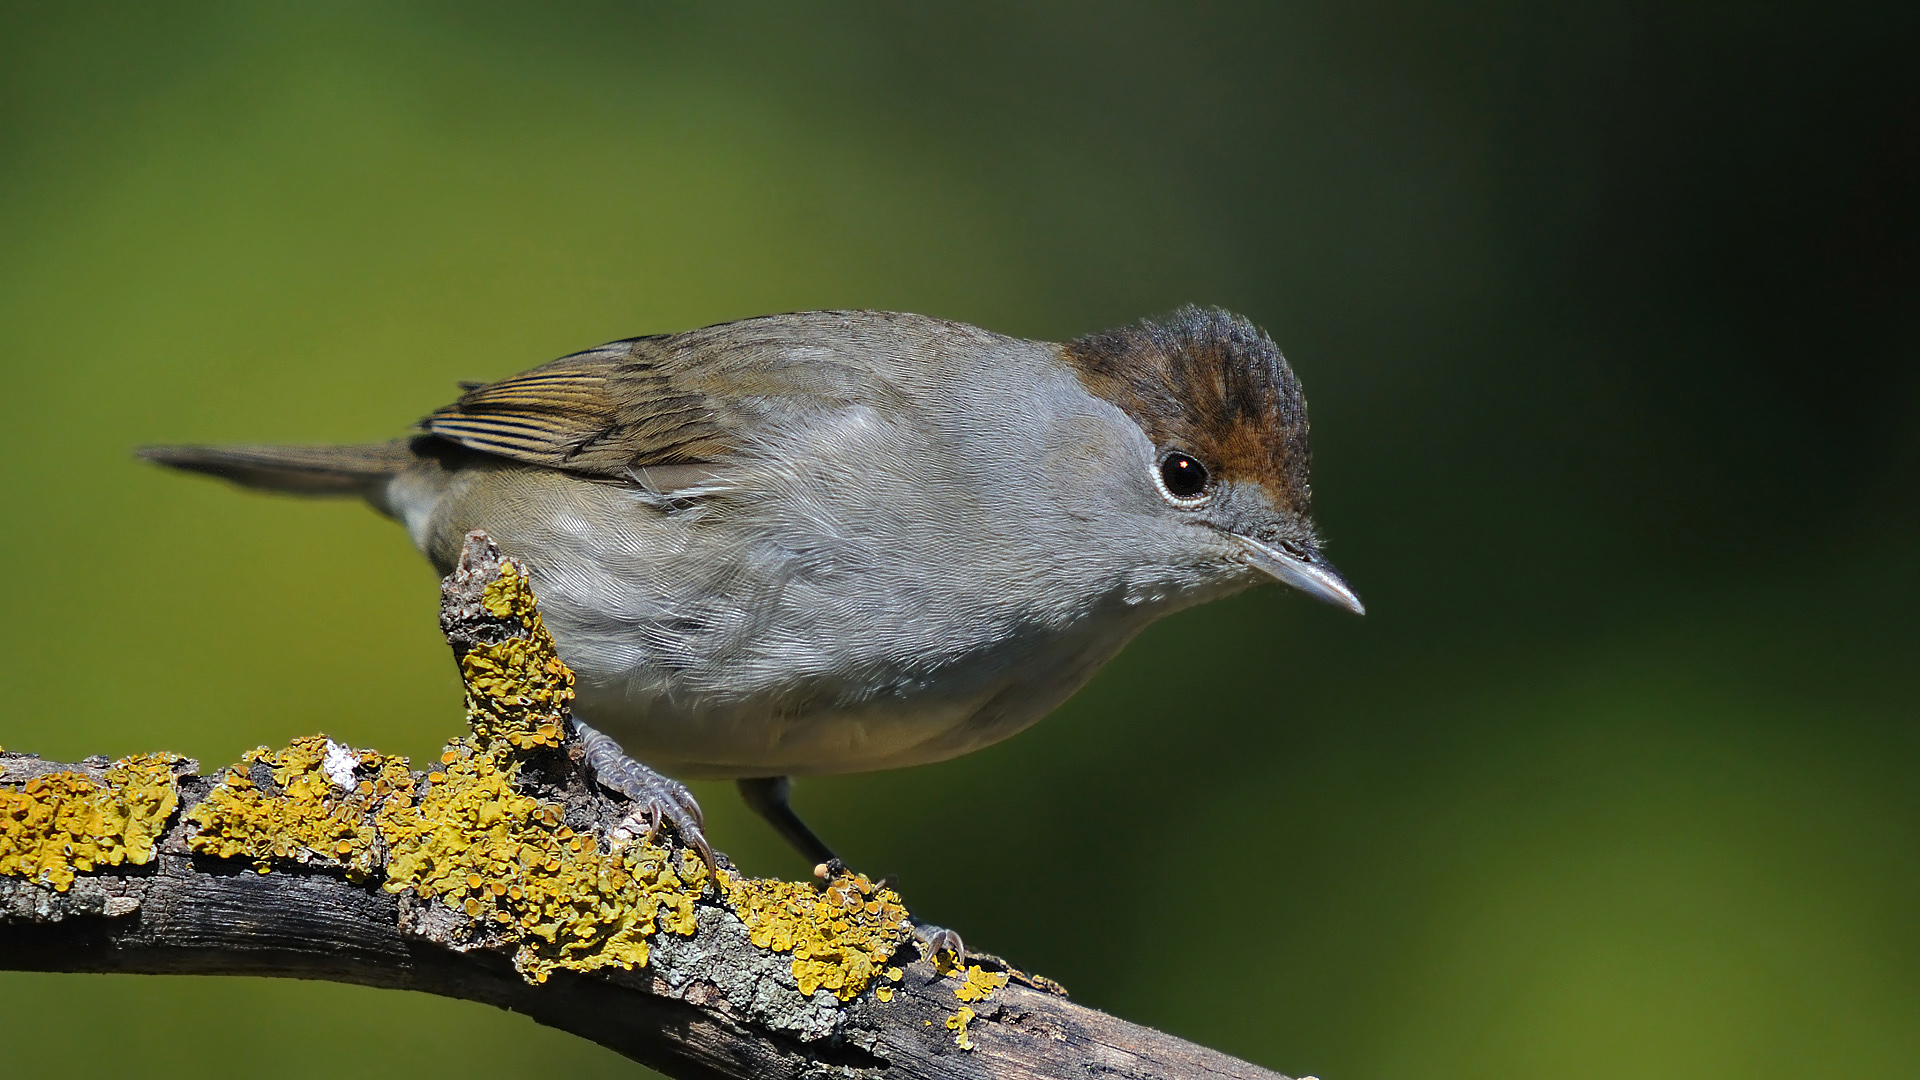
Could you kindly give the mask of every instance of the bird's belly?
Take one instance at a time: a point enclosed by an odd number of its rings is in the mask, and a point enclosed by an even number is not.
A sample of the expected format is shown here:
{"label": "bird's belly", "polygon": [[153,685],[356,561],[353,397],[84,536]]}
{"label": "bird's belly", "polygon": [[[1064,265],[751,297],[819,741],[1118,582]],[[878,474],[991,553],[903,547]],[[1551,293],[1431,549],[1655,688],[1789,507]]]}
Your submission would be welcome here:
{"label": "bird's belly", "polygon": [[738,697],[681,693],[654,672],[580,672],[577,709],[584,720],[617,739],[634,757],[673,776],[697,778],[838,774],[902,767],[944,760],[1004,739],[1034,723],[1066,699],[1132,637],[1137,627],[1109,624],[1094,632],[1069,633],[1027,643],[1013,655],[998,650],[952,662],[934,677],[905,688],[852,700],[833,688],[803,683]]}
{"label": "bird's belly", "polygon": [[[921,763],[965,752],[970,746],[937,755],[923,749],[964,725],[978,709],[972,701],[927,700],[878,703],[784,716],[764,701],[717,702],[692,708],[664,700],[643,701],[588,692],[578,702],[581,716],[618,740],[633,756],[671,775],[689,778],[726,778],[859,772]],[[1038,715],[1023,717],[1018,728],[1038,719]]]}

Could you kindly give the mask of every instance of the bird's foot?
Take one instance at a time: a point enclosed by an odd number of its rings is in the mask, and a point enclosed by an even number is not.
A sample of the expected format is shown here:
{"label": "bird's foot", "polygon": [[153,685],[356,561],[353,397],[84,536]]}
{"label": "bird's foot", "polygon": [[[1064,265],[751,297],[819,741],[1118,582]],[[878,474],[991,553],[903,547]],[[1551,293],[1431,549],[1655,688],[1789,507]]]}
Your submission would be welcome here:
{"label": "bird's foot", "polygon": [[615,841],[643,836],[650,840],[656,837],[663,825],[670,826],[685,846],[696,852],[712,873],[720,868],[704,832],[702,811],[686,786],[653,770],[626,754],[616,741],[574,717],[573,732],[589,774],[597,784],[629,801],[631,809],[611,833]]}
{"label": "bird's foot", "polygon": [[963,969],[967,961],[967,952],[962,938],[956,931],[914,918],[913,923],[913,936],[921,951],[922,958],[928,960],[943,974]]}
{"label": "bird's foot", "polygon": [[941,976],[965,976],[970,964],[1005,975],[1007,979],[1051,995],[1069,997],[1065,988],[1055,980],[1020,969],[998,955],[977,951],[968,953],[959,935],[954,931],[915,919],[913,937],[920,949],[922,958],[930,961]]}

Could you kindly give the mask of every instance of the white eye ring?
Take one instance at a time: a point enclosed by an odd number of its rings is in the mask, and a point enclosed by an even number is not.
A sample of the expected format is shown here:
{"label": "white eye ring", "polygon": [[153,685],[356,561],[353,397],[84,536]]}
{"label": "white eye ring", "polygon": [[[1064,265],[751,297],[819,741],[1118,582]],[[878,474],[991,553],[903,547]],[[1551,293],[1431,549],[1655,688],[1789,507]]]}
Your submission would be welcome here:
{"label": "white eye ring", "polygon": [[1190,455],[1179,451],[1168,451],[1158,459],[1151,471],[1155,486],[1170,503],[1183,508],[1198,507],[1210,501],[1213,495],[1211,478],[1203,465]]}

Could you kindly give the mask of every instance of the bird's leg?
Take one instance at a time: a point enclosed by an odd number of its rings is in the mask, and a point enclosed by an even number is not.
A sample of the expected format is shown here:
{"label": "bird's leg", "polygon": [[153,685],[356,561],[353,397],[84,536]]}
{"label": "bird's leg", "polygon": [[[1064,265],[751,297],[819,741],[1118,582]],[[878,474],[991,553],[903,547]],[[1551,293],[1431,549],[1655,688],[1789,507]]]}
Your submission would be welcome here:
{"label": "bird's leg", "polygon": [[650,839],[657,834],[662,824],[669,824],[685,844],[699,854],[711,872],[718,869],[712,848],[705,837],[701,810],[686,786],[651,769],[629,756],[615,740],[575,717],[571,721],[574,736],[582,752],[586,769],[598,785],[627,799],[633,807],[614,832],[615,837],[628,837],[642,831]]}
{"label": "bird's leg", "polygon": [[817,875],[826,876],[842,866],[837,856],[797,815],[790,805],[791,778],[784,776],[738,779],[737,786],[748,807],[770,824],[802,857],[815,866]]}
{"label": "bird's leg", "polygon": [[[830,878],[847,871],[845,865],[794,811],[790,802],[792,784],[790,776],[739,779],[737,785],[746,804],[773,827],[802,857],[813,863],[816,877]],[[924,957],[931,960],[943,952],[951,953],[956,965],[964,966],[966,955],[964,943],[957,932],[914,918],[914,937],[921,947]]]}

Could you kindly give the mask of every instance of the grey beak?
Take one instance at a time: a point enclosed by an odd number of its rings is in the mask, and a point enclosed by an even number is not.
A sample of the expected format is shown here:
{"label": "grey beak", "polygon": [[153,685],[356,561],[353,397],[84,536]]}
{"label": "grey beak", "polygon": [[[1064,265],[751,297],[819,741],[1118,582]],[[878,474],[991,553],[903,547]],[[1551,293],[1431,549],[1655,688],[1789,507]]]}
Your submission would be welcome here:
{"label": "grey beak", "polygon": [[1294,555],[1248,537],[1236,536],[1244,548],[1244,558],[1251,565],[1277,580],[1314,598],[1360,615],[1365,613],[1364,605],[1329,562],[1316,551],[1311,551],[1304,557]]}

